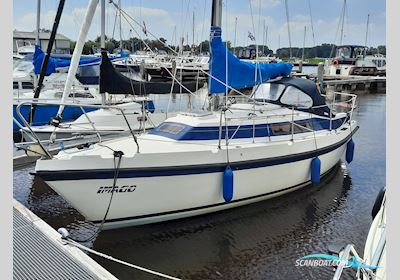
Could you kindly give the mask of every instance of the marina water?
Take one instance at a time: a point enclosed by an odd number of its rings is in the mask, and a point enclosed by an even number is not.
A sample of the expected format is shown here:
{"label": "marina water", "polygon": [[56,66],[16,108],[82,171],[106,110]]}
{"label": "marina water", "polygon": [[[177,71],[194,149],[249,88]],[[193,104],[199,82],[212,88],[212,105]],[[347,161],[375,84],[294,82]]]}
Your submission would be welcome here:
{"label": "marina water", "polygon": [[[315,253],[326,253],[327,245],[334,243],[344,245],[352,242],[358,251],[362,253],[371,221],[371,211],[375,198],[385,181],[385,108],[386,94],[366,94],[358,96],[358,107],[354,113],[354,118],[358,120],[360,129],[354,137],[355,147],[355,158],[351,165],[346,166],[344,159],[321,182],[318,187],[310,186],[277,198],[217,213],[162,223],[101,232],[93,242],[85,244],[101,252],[129,262],[184,279],[330,279],[334,273],[332,267],[295,267],[295,260],[305,255]],[[33,165],[14,171],[14,197],[55,228],[66,227],[72,236],[81,239],[91,236],[96,230],[95,226],[86,220],[73,208],[38,178],[34,179],[29,173],[35,169]],[[91,256],[119,279],[153,279],[153,276],[97,257]],[[170,106],[171,111],[188,109],[189,95],[174,94]],[[204,105],[206,91],[190,98],[193,109],[201,109]],[[169,95],[152,95],[154,101],[159,110],[167,108]],[[355,270],[349,267],[345,273],[348,279],[355,274]]]}

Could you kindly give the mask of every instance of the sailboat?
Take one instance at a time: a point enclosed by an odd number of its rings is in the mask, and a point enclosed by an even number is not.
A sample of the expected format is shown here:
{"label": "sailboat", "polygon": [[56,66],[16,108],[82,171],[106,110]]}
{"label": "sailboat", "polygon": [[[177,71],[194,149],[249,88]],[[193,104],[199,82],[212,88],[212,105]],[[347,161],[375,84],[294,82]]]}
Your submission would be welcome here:
{"label": "sailboat", "polygon": [[[123,103],[136,103],[130,106],[137,107],[140,103],[144,103],[146,108],[151,112],[154,112],[154,105],[153,101],[146,97],[132,95],[133,91],[127,92],[119,92],[119,94],[132,94],[127,99],[124,95],[122,98],[100,91],[93,87],[83,86],[76,85],[75,75],[79,66],[92,67],[100,64],[101,58],[97,57],[81,57],[84,41],[84,31],[71,57],[57,58],[50,55],[56,32],[59,24],[65,1],[60,1],[50,38],[49,44],[46,55],[43,53],[38,45],[35,46],[35,53],[32,61],[35,74],[40,74],[39,78],[39,82],[34,91],[26,92],[19,92],[19,84],[17,84],[18,90],[17,94],[13,97],[13,113],[14,121],[13,125],[14,139],[19,141],[21,137],[20,130],[24,123],[22,119],[29,120],[31,125],[41,126],[50,123],[54,117],[62,117],[63,121],[72,121],[76,119],[84,113],[80,107],[76,106],[62,106],[55,104],[58,102],[67,102],[75,104],[90,105],[105,105],[106,100],[111,105],[117,105]],[[50,75],[57,69],[63,68],[68,68],[67,80],[68,84],[63,90],[55,87],[42,92],[42,87],[45,75]],[[123,53],[113,56],[106,55],[111,60],[119,59],[125,55]],[[86,112],[97,110],[99,108],[93,107],[86,107]],[[87,28],[91,25],[85,22],[83,27]],[[31,106],[36,102],[40,102],[41,104]],[[102,17],[102,25],[106,21]],[[20,107],[18,114],[17,107]]]}
{"label": "sailboat", "polygon": [[337,280],[341,279],[345,268],[350,267],[355,270],[354,279],[358,280],[365,279],[386,279],[387,271],[386,261],[387,255],[386,245],[387,241],[387,235],[386,230],[387,226],[386,219],[386,187],[383,187],[377,196],[371,212],[372,216],[372,221],[365,244],[363,254],[363,259],[357,252],[353,244],[348,244],[342,247],[340,244],[328,246],[328,253],[342,260],[336,268],[334,276],[332,279]]}
{"label": "sailboat", "polygon": [[[209,93],[225,95],[225,102],[221,110],[202,113],[182,113],[166,120],[149,132],[136,136],[123,137],[82,148],[65,150],[54,156],[48,155],[36,161],[35,173],[90,221],[101,224],[106,229],[146,224],[210,213],[269,199],[319,182],[321,177],[334,167],[345,152],[348,163],[354,159],[354,144],[352,137],[359,127],[352,116],[356,95],[346,95],[349,99],[348,111],[339,112],[334,105],[328,106],[315,84],[310,80],[288,77],[293,65],[285,63],[264,64],[260,65],[243,62],[229,52],[222,42],[221,19],[222,5],[220,0],[213,0],[213,8],[210,37],[211,46],[209,88]],[[254,87],[251,102],[240,103],[228,102],[228,90]]]}

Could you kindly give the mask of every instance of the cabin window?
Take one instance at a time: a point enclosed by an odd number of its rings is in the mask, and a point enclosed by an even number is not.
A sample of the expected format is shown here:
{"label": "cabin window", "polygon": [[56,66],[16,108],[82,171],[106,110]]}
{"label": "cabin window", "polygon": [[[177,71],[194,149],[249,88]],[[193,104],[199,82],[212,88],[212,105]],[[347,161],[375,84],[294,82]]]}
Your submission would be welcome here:
{"label": "cabin window", "polygon": [[344,59],[345,58],[350,58],[351,54],[351,48],[349,47],[339,47],[337,50],[336,57]]}
{"label": "cabin window", "polygon": [[163,123],[156,129],[159,131],[168,133],[176,135],[177,134],[181,132],[185,127],[184,125],[173,123]]}
{"label": "cabin window", "polygon": [[291,127],[290,123],[284,123],[280,124],[272,124],[272,128],[271,126],[272,132],[276,135],[287,134],[291,133]]}
{"label": "cabin window", "polygon": [[357,59],[357,57],[361,57],[363,56],[365,52],[365,48],[355,48],[354,51],[354,55]]}
{"label": "cabin window", "polygon": [[293,106],[297,108],[304,108],[306,109],[312,107],[313,102],[312,98],[299,89],[292,86],[288,86],[285,92],[281,98],[280,100],[282,104]]}
{"label": "cabin window", "polygon": [[13,82],[13,89],[18,89],[19,88],[18,83],[19,82]]}
{"label": "cabin window", "polygon": [[285,85],[273,83],[267,83],[263,84],[260,84],[258,88],[256,90],[254,97],[257,100],[264,100],[277,101],[281,95],[285,88]]}
{"label": "cabin window", "polygon": [[300,133],[311,132],[312,130],[312,125],[310,121],[297,121],[294,123],[298,125],[294,125],[294,133]]}
{"label": "cabin window", "polygon": [[77,92],[75,93],[70,93],[69,96],[71,98],[94,98],[90,93],[82,92]]}
{"label": "cabin window", "polygon": [[33,89],[34,87],[32,82],[22,82],[22,88],[25,89]]}

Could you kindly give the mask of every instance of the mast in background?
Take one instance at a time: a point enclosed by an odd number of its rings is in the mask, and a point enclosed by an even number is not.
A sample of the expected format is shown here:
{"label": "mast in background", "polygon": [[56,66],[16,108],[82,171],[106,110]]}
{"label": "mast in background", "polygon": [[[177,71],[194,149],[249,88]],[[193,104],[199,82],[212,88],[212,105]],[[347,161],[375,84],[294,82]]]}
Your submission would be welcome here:
{"label": "mast in background", "polygon": [[346,12],[346,0],[344,0],[343,9],[342,16],[341,29],[340,44],[341,45],[342,45],[343,37],[344,28],[344,24]]}
{"label": "mast in background", "polygon": [[105,0],[101,0],[101,48],[104,49],[105,49]]}
{"label": "mast in background", "polygon": [[[78,39],[74,49],[65,85],[62,98],[60,103],[65,103],[65,101],[71,91],[72,84],[79,65],[80,58],[88,31],[92,21],[97,5],[99,0],[91,0],[86,11],[84,20],[80,30]],[[57,115],[52,125],[57,125],[57,120],[58,122],[61,120],[64,107],[65,106],[61,105],[58,110]]]}
{"label": "mast in background", "polygon": [[[101,50],[104,49],[105,49],[105,0],[101,0]],[[102,93],[101,95],[102,105],[105,105],[106,103],[106,98],[105,93]],[[99,74],[99,86],[100,84],[100,80],[101,78]],[[99,88],[100,90],[100,85]]]}
{"label": "mast in background", "polygon": [[122,13],[121,4],[121,0],[118,1],[119,11],[119,21],[120,37],[120,48],[121,54],[123,49],[122,42]]}
{"label": "mast in background", "polygon": [[237,29],[237,17],[235,17],[235,22],[234,41],[233,54],[236,55],[235,51],[236,47],[236,43]]}
{"label": "mast in background", "polygon": [[[39,98],[44,79],[47,69],[50,56],[54,43],[57,32],[58,27],[61,17],[65,2],[65,0],[60,0],[55,18],[50,36],[49,41],[46,52],[41,69],[41,70],[37,86],[36,87],[34,93],[34,99],[35,99]],[[34,104],[31,108],[30,118],[30,122],[32,123],[34,119],[34,118],[36,107]]]}
{"label": "mast in background", "polygon": [[[36,30],[35,45],[41,46],[40,41],[40,20],[41,0],[37,0],[36,21]],[[33,74],[33,80],[34,88],[36,88],[38,83],[38,78],[36,74]]]}
{"label": "mast in background", "polygon": [[36,37],[35,44],[39,46],[40,46],[40,14],[41,4],[41,0],[37,0],[37,6],[36,23]]}
{"label": "mast in background", "polygon": [[369,26],[370,14],[368,14],[367,20],[366,31],[365,42],[365,46],[367,46],[367,42],[368,36]]}

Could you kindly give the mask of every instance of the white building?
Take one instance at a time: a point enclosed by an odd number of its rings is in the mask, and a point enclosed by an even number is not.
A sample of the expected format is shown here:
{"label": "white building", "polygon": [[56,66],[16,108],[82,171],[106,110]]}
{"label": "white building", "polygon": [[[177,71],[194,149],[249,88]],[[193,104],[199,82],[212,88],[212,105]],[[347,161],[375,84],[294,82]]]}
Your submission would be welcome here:
{"label": "white building", "polygon": [[[31,45],[34,46],[36,36],[36,32],[29,32],[13,30],[13,52],[16,53],[18,52],[18,48]],[[55,42],[53,46],[53,53],[57,53],[68,54],[70,53],[70,39],[63,35],[58,33],[55,38]],[[40,40],[41,48],[44,52],[46,52],[48,45],[50,37],[51,32],[41,31],[39,36]]]}

